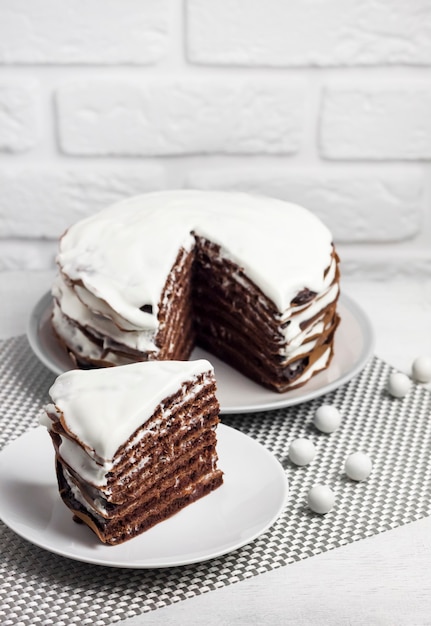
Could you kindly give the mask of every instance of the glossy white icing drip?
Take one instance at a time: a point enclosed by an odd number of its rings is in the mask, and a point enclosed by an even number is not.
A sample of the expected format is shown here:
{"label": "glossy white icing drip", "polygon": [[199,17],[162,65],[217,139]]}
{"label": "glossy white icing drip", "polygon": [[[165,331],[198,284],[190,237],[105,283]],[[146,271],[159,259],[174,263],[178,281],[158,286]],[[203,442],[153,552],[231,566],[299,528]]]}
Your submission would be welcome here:
{"label": "glossy white icing drip", "polygon": [[316,373],[322,370],[327,366],[329,359],[331,355],[331,350],[328,346],[328,349],[322,354],[320,358],[316,360],[314,364],[305,370],[303,374],[295,380],[295,384],[303,384],[308,380]]}
{"label": "glossy white icing drip", "polygon": [[[322,270],[330,266],[332,250],[330,232],[312,213],[301,207],[277,200],[244,194],[187,190],[153,193],[123,201],[71,227],[61,241],[58,261],[65,274],[75,281],[81,281],[90,292],[104,301],[123,318],[142,329],[153,327],[161,291],[180,248],[191,249],[194,241],[192,231],[217,244],[234,260],[273,302],[282,313],[299,291],[306,287],[319,293],[326,287]],[[138,310],[143,304],[151,304],[153,315]]]}
{"label": "glossy white icing drip", "polygon": [[[107,337],[124,345],[143,352],[152,351],[156,351],[157,349],[154,343],[154,331],[150,329],[140,330],[122,330],[110,319],[101,315],[93,314],[83,303],[73,289],[68,285],[58,276],[53,286],[52,293],[59,303],[62,312],[70,319],[75,321],[84,328],[88,328],[102,338]],[[107,342],[104,347],[109,349],[111,344]]]}
{"label": "glossy white icing drip", "polygon": [[[168,361],[134,363],[120,367],[89,370],[70,370],[57,378],[49,393],[54,404],[61,411],[67,430],[100,458],[110,462],[120,446],[124,444],[136,430],[150,418],[161,401],[178,391],[185,382],[206,372],[213,372],[213,368],[207,360],[187,361],[188,362]],[[80,460],[80,471],[88,467]]]}
{"label": "glossy white icing drip", "polygon": [[96,360],[105,360],[115,365],[121,365],[129,363],[131,359],[126,359],[115,353],[107,351],[92,343],[80,329],[73,325],[64,317],[62,312],[55,302],[54,307],[52,321],[54,327],[69,347],[73,346],[73,350],[76,354]]}
{"label": "glossy white icing drip", "polygon": [[112,469],[113,465],[112,461],[106,461],[102,464],[97,462],[80,446],[64,437],[62,439],[59,451],[62,458],[82,479],[94,486],[102,487],[107,484],[106,474]]}
{"label": "glossy white icing drip", "polygon": [[[333,286],[334,279],[337,266],[335,259],[333,259],[326,276],[323,281],[323,286],[322,291],[318,293],[317,299],[311,302],[315,305],[318,300],[327,293],[329,289]],[[290,306],[285,310],[281,316],[281,321],[283,322],[291,318],[292,315],[296,315],[300,312],[307,309],[310,305],[310,303],[306,303],[306,304],[294,306]],[[334,301],[337,295],[333,290]],[[326,305],[331,303],[326,302]]]}
{"label": "glossy white icing drip", "polygon": [[92,498],[90,503],[83,495],[81,491],[77,486],[74,481],[71,474],[65,469],[63,469],[63,474],[66,481],[69,487],[74,498],[89,512],[98,519],[102,520],[103,517],[106,516],[106,509],[103,500],[100,498]]}
{"label": "glossy white icing drip", "polygon": [[309,320],[322,311],[335,300],[338,295],[339,287],[336,282],[323,296],[313,302],[299,314],[291,317],[290,324],[283,329],[283,333],[287,342],[289,343],[288,349],[297,347],[302,341],[305,334],[306,336],[308,328],[305,332],[301,330],[300,325],[303,321]]}

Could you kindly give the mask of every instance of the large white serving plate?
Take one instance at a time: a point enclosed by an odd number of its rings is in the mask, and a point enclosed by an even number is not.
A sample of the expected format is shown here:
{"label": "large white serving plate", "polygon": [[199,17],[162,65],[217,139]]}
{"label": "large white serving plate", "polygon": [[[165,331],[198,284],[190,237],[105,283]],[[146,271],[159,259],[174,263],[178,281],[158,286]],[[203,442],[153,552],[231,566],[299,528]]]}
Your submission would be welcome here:
{"label": "large white serving plate", "polygon": [[[371,324],[363,310],[349,297],[342,295],[338,307],[341,320],[335,336],[334,355],[329,368],[315,376],[301,388],[280,394],[258,385],[206,351],[196,347],[190,358],[207,358],[214,366],[218,389],[218,397],[223,414],[261,411],[295,405],[321,396],[343,385],[359,373],[372,355],[374,347],[374,334]],[[58,374],[73,368],[74,364],[54,336],[50,321],[52,306],[52,296],[47,292],[35,307],[29,319],[27,334],[31,347],[40,360],[54,373]]]}
{"label": "large white serving plate", "polygon": [[106,566],[126,568],[155,568],[184,565],[204,561],[230,552],[250,542],[266,531],[276,520],[286,504],[288,493],[288,482],[281,464],[270,452],[255,440],[221,423],[218,428],[218,441],[219,467],[224,471],[224,484],[216,490],[144,533],[118,546],[107,546],[101,543],[89,528],[73,521],[72,514],[62,501],[58,492],[54,464],[54,450],[47,429],[40,426],[29,431],[4,448],[0,454],[0,518],[9,528],[30,542],[49,551],[75,560]]}

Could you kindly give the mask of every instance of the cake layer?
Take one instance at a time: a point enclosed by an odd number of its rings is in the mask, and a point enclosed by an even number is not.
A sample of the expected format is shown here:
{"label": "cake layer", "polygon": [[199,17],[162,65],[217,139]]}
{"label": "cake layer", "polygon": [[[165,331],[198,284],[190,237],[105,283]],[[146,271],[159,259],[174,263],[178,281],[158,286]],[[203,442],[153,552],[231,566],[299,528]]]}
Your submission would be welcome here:
{"label": "cake layer", "polygon": [[60,376],[50,391],[54,404],[48,405],[43,422],[48,426],[56,453],[56,472],[61,497],[77,518],[84,522],[106,543],[114,545],[135,536],[221,485],[223,481],[222,471],[217,468],[216,435],[219,407],[215,394],[216,388],[213,370],[206,360],[193,362],[149,362],[91,371],[74,370]]}
{"label": "cake layer", "polygon": [[[319,295],[309,291],[291,304],[290,311],[280,315],[272,303],[235,264],[221,256],[219,248],[211,243],[202,241],[197,248],[194,308],[198,344],[203,347],[256,381],[279,391],[285,391],[305,382],[313,374],[327,366],[332,356],[332,342],[334,333],[339,321],[336,311],[336,303],[339,295],[338,276],[335,257],[328,269],[325,290]],[[224,306],[226,302],[230,303],[229,307]]]}
{"label": "cake layer", "polygon": [[181,491],[168,498],[166,493],[162,493],[160,500],[162,504],[155,506],[150,510],[135,511],[134,515],[128,518],[114,519],[103,523],[81,507],[67,489],[63,491],[62,496],[66,505],[75,512],[75,521],[81,521],[87,524],[96,534],[102,542],[111,545],[117,545],[138,535],[148,530],[157,524],[167,519],[189,505],[210,493],[222,485],[223,479],[221,471],[208,478],[199,481],[190,486],[186,485],[182,487]]}
{"label": "cake layer", "polygon": [[[158,472],[162,470],[165,464],[172,461],[173,457],[177,459],[187,446],[196,448],[195,440],[201,435],[203,416],[205,416],[205,427],[214,442],[214,434],[211,429],[218,423],[218,412],[219,408],[215,395],[215,385],[210,377],[206,382],[203,377],[192,381],[193,389],[187,385],[182,392],[165,399],[155,410],[153,416],[128,439],[117,451],[114,459],[102,459],[95,451],[72,436],[63,426],[64,419],[61,413],[57,413],[48,407],[49,426],[51,434],[55,436],[54,444],[60,461],[74,474],[81,477],[90,486],[99,490],[99,495],[108,501],[119,502],[126,496],[128,491],[133,490],[134,480],[142,481],[148,471],[155,475],[152,465],[159,464]],[[191,405],[199,409],[198,413],[190,409]]]}

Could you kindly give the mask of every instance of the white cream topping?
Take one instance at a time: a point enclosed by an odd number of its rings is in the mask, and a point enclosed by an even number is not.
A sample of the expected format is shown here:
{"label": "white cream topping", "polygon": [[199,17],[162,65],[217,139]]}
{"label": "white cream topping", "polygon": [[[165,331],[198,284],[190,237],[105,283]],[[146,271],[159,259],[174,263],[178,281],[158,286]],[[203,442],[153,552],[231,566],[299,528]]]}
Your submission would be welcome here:
{"label": "white cream topping", "polygon": [[[144,352],[157,350],[153,340],[155,333],[151,330],[129,330],[123,331],[112,321],[108,318],[91,312],[83,303],[76,294],[74,290],[63,280],[61,276],[57,276],[53,286],[52,293],[60,304],[61,310],[69,319],[76,321],[79,325],[90,329],[102,338],[108,337],[124,345]],[[105,346],[109,348],[110,344]]]}
{"label": "white cream topping", "polygon": [[[308,308],[304,309],[304,312],[291,317],[291,323],[283,329],[283,333],[287,342],[292,343],[292,345],[296,345],[302,341],[300,338],[304,336],[300,326],[301,323],[312,318],[316,315],[321,312],[336,299],[339,291],[339,287],[337,283],[334,283],[327,293],[320,298],[313,301]],[[299,338],[299,339],[295,344],[295,338]]]}
{"label": "white cream topping", "polygon": [[331,355],[331,350],[328,346],[328,348],[321,356],[311,367],[307,368],[303,374],[294,381],[294,384],[297,385],[304,383],[311,378],[313,374],[321,370],[325,369],[328,363],[329,359]]}
{"label": "white cream topping", "polygon": [[69,347],[73,347],[75,353],[84,357],[88,357],[97,361],[101,360],[117,365],[122,365],[130,362],[130,360],[107,350],[99,348],[96,344],[92,343],[80,329],[70,323],[55,302],[54,305],[52,320],[54,327]]}
{"label": "white cream topping", "polygon": [[[322,298],[333,285],[336,271],[337,267],[337,263],[335,259],[332,259],[331,265],[324,279],[322,291],[318,293],[317,300],[314,300],[314,303]],[[292,315],[297,315],[300,311],[308,310],[310,303],[306,303],[302,305],[290,306],[286,308],[280,318],[282,322],[286,321],[290,319]],[[334,295],[334,301],[337,295],[336,292]],[[330,303],[327,302],[326,305]]]}
{"label": "white cream topping", "polygon": [[65,469],[63,469],[63,474],[66,481],[69,487],[74,498],[89,512],[97,518],[101,520],[105,516],[107,512],[102,499],[97,497],[91,499],[91,505],[83,495],[81,491],[77,486],[74,481],[71,474]]}
{"label": "white cream topping", "polygon": [[[278,200],[245,194],[188,190],[149,193],[119,203],[72,226],[61,240],[58,262],[64,273],[73,280],[81,280],[89,291],[106,302],[110,307],[131,324],[142,329],[153,328],[162,289],[180,248],[191,249],[194,241],[192,231],[221,246],[226,254],[241,267],[282,313],[299,291],[305,288],[320,293],[325,286],[323,270],[331,264],[332,235],[314,214],[301,207]],[[153,314],[141,312],[140,307],[146,303],[152,306]]]}
{"label": "white cream topping", "polygon": [[113,465],[112,461],[105,461],[103,465],[98,463],[81,447],[74,442],[62,436],[62,439],[59,451],[62,458],[82,479],[94,486],[101,487],[107,484],[106,474],[112,469]]}
{"label": "white cream topping", "polygon": [[[88,370],[71,370],[59,376],[49,391],[52,401],[62,413],[66,427],[77,439],[107,462],[111,461],[120,446],[124,444],[136,430],[150,418],[161,401],[178,391],[185,382],[205,372],[213,372],[213,368],[207,360],[186,361],[188,362],[171,361],[143,362],[111,368]],[[86,459],[82,458],[78,462],[80,466],[79,470],[94,471],[94,467],[89,468]],[[60,453],[67,453],[65,447]],[[97,477],[103,482],[103,475]]]}

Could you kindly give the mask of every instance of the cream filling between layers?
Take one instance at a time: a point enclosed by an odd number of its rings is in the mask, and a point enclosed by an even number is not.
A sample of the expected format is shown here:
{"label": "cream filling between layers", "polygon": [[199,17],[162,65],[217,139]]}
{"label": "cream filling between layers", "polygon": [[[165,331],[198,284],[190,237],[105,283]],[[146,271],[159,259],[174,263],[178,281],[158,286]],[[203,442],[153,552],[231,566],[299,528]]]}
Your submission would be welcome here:
{"label": "cream filling between layers", "polygon": [[[339,287],[336,282],[328,291],[326,294],[315,300],[305,309],[300,313],[291,317],[288,325],[282,329],[283,334],[287,343],[286,350],[287,354],[291,346],[294,350],[303,340],[303,338],[312,333],[308,328],[302,330],[300,327],[301,323],[310,319],[322,312],[331,304],[335,301],[339,293]],[[318,317],[316,321],[319,321]]]}
{"label": "cream filling between layers", "polygon": [[[59,455],[69,467],[86,482],[96,488],[103,489],[107,484],[107,474],[115,468],[116,463],[115,454],[120,446],[130,439],[126,448],[127,452],[135,446],[145,437],[158,429],[163,419],[169,419],[173,412],[180,410],[187,404],[192,402],[206,386],[213,383],[212,377],[206,375],[201,383],[194,383],[189,392],[182,395],[180,400],[170,410],[162,406],[161,419],[152,422],[148,428],[141,427],[154,412],[154,408],[146,419],[143,413],[139,413],[138,424],[116,447],[111,457],[104,457],[89,445],[89,438],[82,439],[82,435],[77,438],[85,445],[85,449],[79,443],[60,435],[61,441],[59,448]],[[77,432],[70,427],[74,415],[64,413],[62,408],[63,414],[62,418],[67,424],[69,431],[76,436]],[[108,440],[110,431],[109,418],[106,423],[99,426],[103,429],[102,436]],[[88,422],[96,417],[93,403],[93,411],[90,404],[87,409],[89,417]],[[134,472],[143,468],[145,464],[142,458],[138,466],[132,468]],[[125,412],[119,410],[117,419],[124,419]],[[171,395],[172,391],[165,395],[157,404]],[[45,425],[50,426],[45,420],[41,421]],[[52,412],[52,406],[45,409]],[[131,434],[137,431],[135,436],[131,438]],[[127,421],[136,423],[136,419]],[[132,428],[128,422],[128,431]],[[108,370],[95,370],[98,371],[111,371],[108,367]],[[180,430],[187,430],[186,426]],[[58,407],[57,401],[54,408]],[[204,419],[200,415],[199,420]],[[56,415],[59,416],[57,408]],[[120,371],[117,367],[115,371]],[[164,433],[163,429],[160,434]],[[118,437],[114,440],[118,441]]]}
{"label": "cream filling between layers", "polygon": [[[59,304],[60,309],[64,316],[87,328],[103,341],[103,350],[93,343],[77,328],[67,322],[60,314],[56,306],[54,313],[54,324],[64,338],[73,344],[82,346],[80,353],[95,360],[107,359],[114,364],[124,364],[133,360],[126,357],[120,357],[115,353],[119,351],[112,345],[112,341],[142,352],[158,352],[154,342],[155,331],[145,329],[121,330],[118,325],[121,321],[114,322],[108,316],[115,317],[115,313],[101,303],[98,311],[96,305],[97,299],[87,292],[93,309],[91,313],[81,299],[85,292],[82,288],[78,290],[79,295],[59,276],[56,280],[53,287],[53,294]],[[282,325],[282,332],[287,343],[286,348],[282,353],[289,357],[293,356],[303,341],[313,333],[318,332],[315,324],[304,331],[300,330],[300,323],[314,316],[335,300],[339,292],[338,284],[332,284],[335,273],[336,264],[334,260],[324,282],[326,289],[322,294],[318,294],[313,302],[297,307],[290,307],[281,315]],[[244,287],[249,288],[237,271],[234,276],[235,280]],[[283,327],[288,320],[288,325]],[[221,257],[227,258],[226,254]]]}
{"label": "cream filling between layers", "polygon": [[294,381],[294,385],[300,385],[306,382],[310,378],[317,372],[325,368],[329,361],[331,354],[331,349],[329,346],[328,349],[322,354],[320,358],[315,361],[312,366],[308,367],[303,374]]}
{"label": "cream filling between layers", "polygon": [[[104,340],[104,349],[111,349],[109,339],[142,352],[152,351],[156,352],[157,348],[154,342],[155,332],[150,329],[146,329],[122,330],[118,325],[121,321],[116,322],[107,317],[108,313],[106,310],[104,315],[94,309],[90,310],[82,301],[75,291],[63,280],[57,277],[53,287],[53,295],[57,300],[64,315],[68,318],[76,322],[81,326],[87,328],[96,333],[99,338]],[[78,293],[82,298],[83,290],[81,289]]]}
{"label": "cream filling between layers", "polygon": [[[72,470],[77,475],[76,480],[67,467],[63,466],[63,474],[75,498],[89,511],[95,511],[104,517],[108,516],[106,505],[110,502],[111,489],[106,489],[107,482],[106,477],[108,472],[113,470],[120,460],[116,459],[112,463],[98,464],[81,448],[73,442],[63,437],[60,447],[60,457]],[[137,461],[133,456],[129,459],[130,467],[118,484],[122,484],[124,481],[133,480],[136,474],[140,473],[151,460],[151,456],[145,456]],[[152,431],[157,431],[162,420],[157,420],[150,428],[139,432],[135,438],[129,442],[126,451],[131,449],[144,437]],[[189,430],[190,426],[200,423],[203,427],[204,419],[203,415],[198,415],[180,428],[179,433]],[[176,405],[175,410],[181,409],[183,405],[190,403],[199,392],[185,396],[181,405]],[[188,440],[184,440],[179,447],[179,453],[186,451],[189,444]],[[79,479],[85,486],[85,492],[81,490],[75,481]],[[168,454],[163,457],[163,463],[169,463],[172,459]],[[213,456],[212,471],[216,469],[217,455]],[[173,411],[165,411],[164,415],[169,417]],[[99,484],[91,482],[98,478]],[[205,479],[212,474],[205,475]],[[44,423],[42,417],[40,423]],[[166,430],[160,430],[161,434]]]}
{"label": "cream filling between layers", "polygon": [[106,508],[102,499],[96,497],[89,502],[83,495],[81,491],[75,483],[71,474],[64,466],[63,469],[63,475],[69,487],[74,498],[90,513],[102,523],[107,512]]}
{"label": "cream filling between layers", "polygon": [[107,475],[112,469],[114,464],[112,460],[105,460],[102,465],[93,458],[78,444],[70,440],[65,437],[61,437],[61,443],[59,449],[60,456],[65,463],[74,470],[76,474],[80,476],[84,481],[95,487],[102,487],[107,485]]}
{"label": "cream filling between layers", "polygon": [[54,328],[63,340],[78,357],[81,356],[83,360],[88,359],[95,361],[105,361],[117,366],[130,363],[132,359],[126,357],[105,349],[94,343],[78,328],[71,323],[63,314],[58,304],[54,302],[52,321]]}
{"label": "cream filling between layers", "polygon": [[[317,316],[336,300],[339,294],[339,284],[334,282],[337,265],[336,260],[332,259],[331,265],[323,281],[323,288],[321,292],[316,294],[312,301],[301,306],[290,306],[280,314],[279,322],[280,330],[285,342],[279,353],[289,359],[290,359],[304,351],[305,343],[308,349],[312,348],[313,342],[307,343],[307,338],[324,331],[324,325],[319,317],[310,325],[303,330],[300,327],[301,323]],[[248,290],[249,286],[248,282],[244,280],[239,271],[235,271],[232,276],[240,285]],[[220,250],[220,258],[232,261],[232,259],[226,251]],[[265,307],[266,305],[265,299],[261,297],[259,302]]]}
{"label": "cream filling between layers", "polygon": [[334,283],[335,275],[337,267],[337,263],[335,259],[333,259],[330,267],[324,280],[323,288],[321,292],[317,293],[313,300],[302,305],[293,306],[289,306],[282,314],[280,319],[282,324],[289,320],[303,311],[308,309],[310,305],[315,303],[328,293],[335,285],[338,285],[338,283]]}
{"label": "cream filling between layers", "polygon": [[[63,476],[75,500],[93,517],[101,524],[106,523],[107,519],[109,519],[109,513],[105,506],[106,501],[98,497],[87,499],[73,480],[73,477],[67,469],[63,467]],[[193,494],[197,492],[197,485],[204,484],[210,481],[213,477],[216,470],[216,457],[213,462],[213,470],[202,476],[193,484],[183,489],[182,495]]]}

